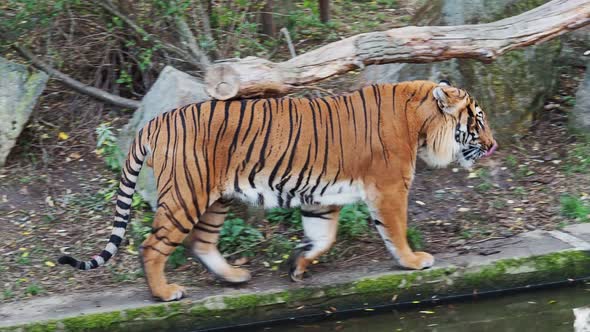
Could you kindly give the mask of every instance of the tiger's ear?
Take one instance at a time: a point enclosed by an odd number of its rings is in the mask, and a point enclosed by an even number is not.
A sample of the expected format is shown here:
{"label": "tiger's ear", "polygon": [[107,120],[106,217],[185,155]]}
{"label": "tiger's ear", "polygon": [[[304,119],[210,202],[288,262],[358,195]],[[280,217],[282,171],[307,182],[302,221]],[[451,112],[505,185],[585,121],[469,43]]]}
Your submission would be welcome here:
{"label": "tiger's ear", "polygon": [[450,86],[447,81],[441,81],[438,86],[433,89],[433,95],[437,102],[440,109],[447,113],[452,113],[456,111],[460,106],[462,98],[457,98],[457,89]]}

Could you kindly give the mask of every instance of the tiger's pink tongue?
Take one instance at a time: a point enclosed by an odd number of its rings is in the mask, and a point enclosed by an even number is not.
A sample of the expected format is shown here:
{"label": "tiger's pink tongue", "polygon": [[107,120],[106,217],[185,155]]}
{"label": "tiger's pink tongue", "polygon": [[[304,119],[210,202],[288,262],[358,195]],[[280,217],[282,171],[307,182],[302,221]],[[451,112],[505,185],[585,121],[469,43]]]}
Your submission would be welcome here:
{"label": "tiger's pink tongue", "polygon": [[493,154],[496,150],[498,146],[498,144],[497,143],[493,143],[495,144],[485,153],[484,157],[487,157]]}

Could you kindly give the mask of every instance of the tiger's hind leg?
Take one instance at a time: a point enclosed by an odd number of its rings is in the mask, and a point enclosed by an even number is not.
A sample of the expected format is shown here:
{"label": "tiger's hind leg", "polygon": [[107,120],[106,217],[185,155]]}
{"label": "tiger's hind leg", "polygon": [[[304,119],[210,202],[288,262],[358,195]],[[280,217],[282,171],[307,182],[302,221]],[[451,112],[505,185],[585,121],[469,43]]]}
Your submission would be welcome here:
{"label": "tiger's hind leg", "polygon": [[229,283],[243,283],[251,280],[251,275],[248,270],[231,266],[221,254],[217,247],[220,231],[229,209],[225,200],[219,199],[206,210],[204,214],[200,217],[198,222],[195,226],[190,237],[190,248],[195,257],[212,273],[217,277]]}
{"label": "tiger's hind leg", "polygon": [[295,250],[291,256],[290,277],[293,281],[301,281],[304,274],[309,264],[330,249],[336,238],[338,226],[339,206],[304,206],[301,207],[302,219],[305,237],[304,241]]}
{"label": "tiger's hind leg", "polygon": [[171,301],[181,299],[186,293],[184,287],[176,284],[168,284],[164,272],[165,264],[168,258],[179,244],[180,245],[189,232],[192,226],[181,209],[171,210],[165,205],[158,208],[155,216],[151,235],[143,242],[140,248],[140,254],[148,285],[153,296],[163,301]]}

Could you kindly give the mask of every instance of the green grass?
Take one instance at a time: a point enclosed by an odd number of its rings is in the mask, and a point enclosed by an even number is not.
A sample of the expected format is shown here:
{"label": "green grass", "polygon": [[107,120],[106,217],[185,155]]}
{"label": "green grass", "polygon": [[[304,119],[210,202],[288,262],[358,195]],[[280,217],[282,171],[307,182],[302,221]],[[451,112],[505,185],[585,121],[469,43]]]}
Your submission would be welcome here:
{"label": "green grass", "polygon": [[586,174],[590,172],[590,138],[581,137],[581,142],[579,143],[568,153],[568,157],[564,165],[564,169],[566,173],[570,174],[575,173],[586,173]]}
{"label": "green grass", "polygon": [[486,192],[493,188],[493,184],[487,181],[485,181],[479,184],[475,187],[476,191],[481,192]]}
{"label": "green grass", "polygon": [[13,297],[14,295],[13,291],[9,289],[4,289],[3,294],[3,299],[9,299]]}
{"label": "green grass", "polygon": [[590,203],[586,202],[582,200],[578,197],[571,195],[565,195],[560,198],[561,211],[563,215],[569,218],[579,220],[585,222],[590,221]]}
{"label": "green grass", "polygon": [[505,208],[507,204],[505,200],[501,199],[496,199],[492,201],[492,207],[496,209],[500,209]]}
{"label": "green grass", "polygon": [[514,194],[515,194],[522,197],[526,195],[526,190],[525,188],[521,186],[516,186],[518,187],[514,187],[513,192],[514,190]]}
{"label": "green grass", "polygon": [[518,160],[515,156],[511,155],[507,155],[509,156],[506,156],[506,163],[508,167],[515,168],[518,166]]}
{"label": "green grass", "polygon": [[30,295],[33,296],[38,295],[43,292],[43,289],[38,285],[34,283],[32,283],[25,289],[25,293]]}

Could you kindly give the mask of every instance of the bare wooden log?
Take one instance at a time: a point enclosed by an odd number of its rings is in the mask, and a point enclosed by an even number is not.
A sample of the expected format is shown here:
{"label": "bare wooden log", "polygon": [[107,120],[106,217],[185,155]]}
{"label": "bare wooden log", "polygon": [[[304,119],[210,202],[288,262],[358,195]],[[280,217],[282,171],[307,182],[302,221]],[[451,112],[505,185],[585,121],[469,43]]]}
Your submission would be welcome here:
{"label": "bare wooden log", "polygon": [[286,61],[277,63],[256,57],[247,57],[243,59],[231,60],[214,64],[206,74],[207,90],[212,97],[224,100],[239,97],[253,97],[285,94],[293,91],[293,87],[306,85],[368,65],[398,62],[423,63],[439,61],[455,58],[473,58],[488,63],[508,51],[549,40],[569,31],[582,27],[590,23],[590,0],[553,0],[539,7],[516,16],[485,24],[452,26],[403,27],[385,31],[360,34],[329,44]]}

